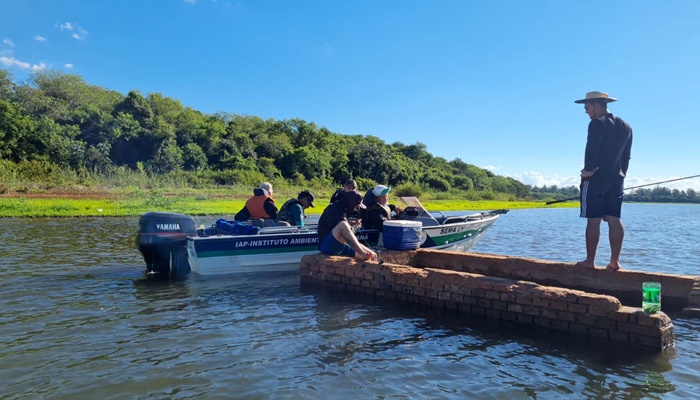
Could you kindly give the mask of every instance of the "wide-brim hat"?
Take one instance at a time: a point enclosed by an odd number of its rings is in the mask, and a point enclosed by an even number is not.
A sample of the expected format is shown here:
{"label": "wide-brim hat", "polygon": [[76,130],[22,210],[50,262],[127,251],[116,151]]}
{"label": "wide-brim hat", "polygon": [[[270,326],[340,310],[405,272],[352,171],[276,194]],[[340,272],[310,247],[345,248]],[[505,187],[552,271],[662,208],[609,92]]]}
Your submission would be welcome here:
{"label": "wide-brim hat", "polygon": [[584,99],[578,100],[573,101],[578,104],[582,104],[588,101],[601,101],[607,103],[614,102],[618,100],[615,98],[609,97],[608,93],[596,91],[587,92]]}

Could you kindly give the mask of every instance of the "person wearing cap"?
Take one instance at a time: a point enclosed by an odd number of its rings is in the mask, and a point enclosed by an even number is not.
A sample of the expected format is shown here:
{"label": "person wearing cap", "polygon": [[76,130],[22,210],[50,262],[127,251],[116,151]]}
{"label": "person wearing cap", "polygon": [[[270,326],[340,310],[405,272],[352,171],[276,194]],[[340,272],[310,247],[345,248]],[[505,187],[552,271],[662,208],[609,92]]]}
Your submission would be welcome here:
{"label": "person wearing cap", "polygon": [[332,195],[329,203],[332,203],[338,200],[340,196],[342,196],[344,192],[349,192],[357,190],[357,182],[353,179],[348,179],[345,183],[344,187],[341,189],[337,189],[335,193]]}
{"label": "person wearing cap", "polygon": [[334,255],[343,255],[353,257],[359,260],[377,260],[378,256],[372,249],[359,243],[359,241],[354,232],[354,227],[362,221],[356,220],[348,222],[347,215],[354,212],[359,208],[366,207],[362,203],[363,196],[355,190],[355,191],[346,192],[339,198],[325,208],[319,220],[318,226],[319,249],[323,254]]}
{"label": "person wearing cap", "polygon": [[305,190],[299,193],[297,198],[290,199],[284,203],[280,209],[277,219],[278,222],[286,222],[294,226],[304,226],[306,217],[304,210],[310,207],[314,207],[313,203],[314,199],[314,195],[310,192]]}
{"label": "person wearing cap", "polygon": [[248,199],[245,205],[234,217],[234,221],[245,221],[251,219],[277,219],[278,214],[278,210],[274,200],[272,197],[273,192],[272,185],[268,182],[263,182],[259,188],[255,188],[253,192],[254,196]]}
{"label": "person wearing cap", "polygon": [[607,104],[618,100],[605,93],[594,91],[586,94],[585,99],[575,100],[576,104],[584,104],[585,113],[590,117],[584,160],[584,166],[581,171],[580,216],[588,219],[585,232],[586,244],[586,259],[576,264],[588,268],[595,268],[595,258],[599,242],[601,221],[608,222],[611,255],[607,270],[617,270],[621,269],[620,256],[625,232],[621,219],[621,208],[623,199],[624,183],[630,161],[633,134],[632,129],[626,122],[608,111]]}
{"label": "person wearing cap", "polygon": [[[363,201],[367,206],[365,214],[367,215],[363,220],[363,227],[366,229],[377,229],[383,231],[383,222],[392,219],[392,212],[399,214],[403,211],[401,207],[388,203],[388,194],[391,190],[391,188],[384,185],[376,185],[365,197]],[[374,200],[372,201],[367,201],[371,196]]]}

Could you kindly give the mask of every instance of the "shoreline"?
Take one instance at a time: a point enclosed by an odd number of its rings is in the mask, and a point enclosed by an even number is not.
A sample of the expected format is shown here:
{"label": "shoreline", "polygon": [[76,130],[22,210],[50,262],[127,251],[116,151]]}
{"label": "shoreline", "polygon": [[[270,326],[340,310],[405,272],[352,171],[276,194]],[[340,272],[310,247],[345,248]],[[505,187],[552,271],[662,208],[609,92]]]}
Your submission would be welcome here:
{"label": "shoreline", "polygon": [[[174,212],[196,216],[211,215],[233,215],[241,209],[249,195],[237,193],[226,193],[205,191],[188,193],[165,193],[157,190],[132,192],[122,191],[67,191],[46,191],[30,193],[17,192],[9,194],[5,193],[0,195],[0,218],[86,217],[118,217],[137,216],[150,211]],[[544,201],[508,201],[488,200],[472,201],[464,199],[435,199],[428,195],[424,195],[418,198],[427,210],[436,212],[465,211],[485,211],[501,209],[554,208],[572,208],[578,206],[578,202],[567,202],[547,206]],[[316,199],[316,207],[307,209],[307,215],[320,215],[328,202],[331,195],[319,194]],[[280,192],[276,195],[279,206],[294,195]],[[389,201],[393,203],[398,200],[392,196]],[[295,193],[292,189],[284,192]]]}

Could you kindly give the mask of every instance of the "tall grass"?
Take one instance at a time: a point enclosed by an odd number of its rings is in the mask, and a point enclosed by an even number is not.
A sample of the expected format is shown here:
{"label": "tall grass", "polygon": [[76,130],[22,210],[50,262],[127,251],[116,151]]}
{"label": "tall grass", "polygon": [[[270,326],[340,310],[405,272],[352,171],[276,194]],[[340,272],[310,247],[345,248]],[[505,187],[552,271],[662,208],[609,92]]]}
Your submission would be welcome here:
{"label": "tall grass", "polygon": [[[25,161],[18,163],[0,159],[0,196],[0,217],[107,216],[122,216],[137,215],[149,211],[166,211],[187,213],[192,215],[235,214],[242,206],[245,200],[262,181],[271,181],[275,190],[274,196],[280,205],[289,198],[295,198],[300,190],[311,190],[317,197],[316,208],[307,210],[311,214],[320,214],[331,195],[337,188],[329,179],[306,180],[302,175],[292,180],[277,179],[267,179],[259,173],[248,171],[212,171],[196,172],[182,171],[165,174],[150,174],[141,167],[135,170],[123,167],[114,167],[102,172],[83,169],[76,171],[69,168],[63,168],[44,161]],[[399,196],[419,196],[422,203],[430,210],[482,210],[502,208],[522,208],[541,207],[543,203],[516,201],[515,196],[489,191],[462,191],[453,189],[445,192],[435,192],[416,184],[411,183],[396,186],[390,195],[392,199]],[[79,195],[44,199],[32,195],[56,190],[74,193]],[[371,187],[375,182],[362,180],[365,186]],[[571,207],[571,204],[559,203],[559,207]],[[92,199],[95,193],[99,193],[99,199]]]}

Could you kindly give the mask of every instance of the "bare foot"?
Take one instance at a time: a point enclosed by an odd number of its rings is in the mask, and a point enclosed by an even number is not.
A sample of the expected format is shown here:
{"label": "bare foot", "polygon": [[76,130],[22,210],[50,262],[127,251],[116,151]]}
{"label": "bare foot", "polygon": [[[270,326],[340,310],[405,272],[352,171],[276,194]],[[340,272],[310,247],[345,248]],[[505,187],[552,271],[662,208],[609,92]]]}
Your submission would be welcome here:
{"label": "bare foot", "polygon": [[619,263],[612,264],[612,263],[606,266],[606,270],[613,271],[617,271],[621,269]]}
{"label": "bare foot", "polygon": [[587,260],[583,260],[576,263],[576,266],[582,267],[584,268],[595,269],[593,262]]}

